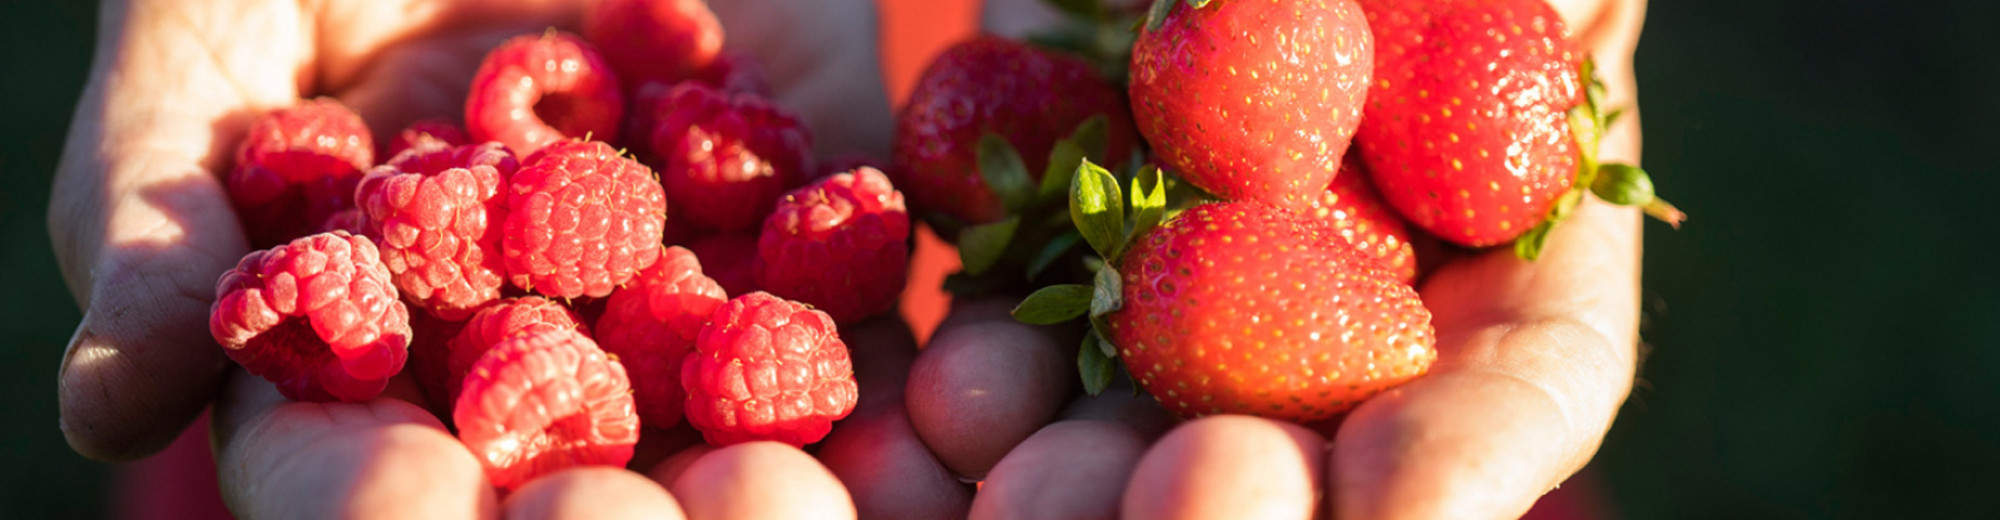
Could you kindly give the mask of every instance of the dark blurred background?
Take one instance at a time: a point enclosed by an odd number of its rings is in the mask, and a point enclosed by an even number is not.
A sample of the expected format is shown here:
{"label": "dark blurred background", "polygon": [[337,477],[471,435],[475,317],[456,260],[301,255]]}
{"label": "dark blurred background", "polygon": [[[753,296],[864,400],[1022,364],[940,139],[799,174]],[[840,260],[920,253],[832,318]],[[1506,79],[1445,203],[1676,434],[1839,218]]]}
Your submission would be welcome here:
{"label": "dark blurred background", "polygon": [[[1637,61],[1644,115],[1646,165],[1666,195],[1694,217],[1679,233],[1649,224],[1645,273],[1648,357],[1637,388],[1593,466],[1612,510],[1621,518],[1951,518],[1992,516],[1990,494],[2000,486],[2000,288],[2000,275],[1990,268],[2000,247],[2000,11],[2000,2],[1988,0],[1868,1],[1659,0],[1652,3]],[[90,57],[96,6],[91,1],[11,1],[0,10],[0,233],[0,265],[13,293],[0,306],[0,518],[90,518],[111,512],[111,468],[69,452],[57,428],[54,375],[77,314],[57,271],[43,224],[49,183]]]}

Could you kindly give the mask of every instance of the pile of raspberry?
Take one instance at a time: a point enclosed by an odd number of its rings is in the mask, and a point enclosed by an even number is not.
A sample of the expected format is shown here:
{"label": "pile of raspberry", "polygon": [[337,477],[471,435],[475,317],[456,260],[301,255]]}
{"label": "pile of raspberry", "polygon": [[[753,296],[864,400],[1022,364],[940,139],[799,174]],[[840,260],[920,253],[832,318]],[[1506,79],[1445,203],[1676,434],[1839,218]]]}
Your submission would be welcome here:
{"label": "pile of raspberry", "polygon": [[239,146],[225,184],[254,251],[219,280],[209,328],[228,356],[293,400],[359,402],[381,397],[390,378],[404,375],[416,381],[430,405],[484,464],[492,484],[509,491],[542,474],[577,465],[625,465],[641,433],[688,423],[714,445],[769,439],[801,446],[818,441],[856,405],[857,387],[839,328],[891,310],[905,283],[911,227],[902,196],[880,170],[866,166],[819,168],[810,132],[798,116],[772,100],[761,66],[748,56],[722,52],[722,31],[702,1],[605,0],[589,8],[582,36],[551,30],[512,37],[485,55],[466,96],[463,121],[421,118],[378,146],[364,120],[334,99],[316,99],[265,113]]}

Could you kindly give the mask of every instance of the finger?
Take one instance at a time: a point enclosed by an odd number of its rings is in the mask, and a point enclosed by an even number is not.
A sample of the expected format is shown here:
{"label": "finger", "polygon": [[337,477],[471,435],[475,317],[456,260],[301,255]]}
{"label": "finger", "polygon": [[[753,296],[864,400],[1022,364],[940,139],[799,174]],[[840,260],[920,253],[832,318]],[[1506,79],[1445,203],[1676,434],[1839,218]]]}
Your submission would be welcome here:
{"label": "finger", "polygon": [[650,479],[664,487],[671,488],[672,484],[696,461],[717,448],[698,441],[668,456],[653,466],[647,473]]}
{"label": "finger", "polygon": [[1062,421],[1081,419],[1110,421],[1124,424],[1150,441],[1174,426],[1179,421],[1175,416],[1151,396],[1135,393],[1129,383],[1120,381],[1096,396],[1080,396],[1069,404],[1059,415]]}
{"label": "finger", "polygon": [[847,487],[860,518],[881,519],[963,518],[973,499],[972,489],[956,479],[919,439],[899,401],[883,401],[881,406],[858,408],[854,415],[841,422],[819,446],[816,457]]}
{"label": "finger", "polygon": [[1011,450],[993,469],[973,502],[970,517],[975,520],[1026,519],[1118,519],[1121,500],[1133,470],[1146,450],[1149,438],[1128,424],[1105,420],[1063,420],[1046,426]]}
{"label": "finger", "polygon": [[725,48],[746,51],[762,60],[772,75],[777,101],[796,111],[813,132],[815,153],[822,158],[848,152],[860,152],[876,157],[888,157],[889,138],[893,122],[882,77],[875,2],[868,0],[740,0],[708,3],[727,33]]}
{"label": "finger", "polygon": [[644,519],[677,520],[686,518],[675,499],[660,485],[638,474],[626,470],[602,467],[579,467],[538,478],[509,496],[504,504],[506,519]]}
{"label": "finger", "polygon": [[1051,421],[1069,398],[1078,376],[1073,360],[1076,346],[1055,328],[1026,326],[1006,317],[1007,302],[991,301],[959,306],[954,312],[966,315],[950,318],[941,326],[911,368],[905,401],[914,429],[942,462],[960,476],[978,480],[1014,446]]}
{"label": "finger", "polygon": [[836,424],[831,434],[818,445],[815,456],[841,481],[852,497],[859,517],[874,519],[917,519],[962,517],[972,501],[972,491],[954,477],[917,437],[904,408],[904,387],[917,350],[909,329],[899,319],[885,316],[842,332],[852,348],[861,397],[852,415]]}
{"label": "finger", "polygon": [[[1438,332],[1439,361],[1429,375],[1363,404],[1348,417],[1336,438],[1331,475],[1336,510],[1342,518],[1511,518],[1529,509],[1535,499],[1581,467],[1595,452],[1632,383],[1636,354],[1640,238],[1637,212],[1589,200],[1555,230],[1540,261],[1522,262],[1505,251],[1487,253],[1443,266],[1421,290]],[[1581,31],[1602,67],[1614,107],[1633,104],[1629,57],[1644,12],[1639,1],[1606,2],[1600,11],[1565,11],[1592,15],[1598,25]],[[1603,143],[1603,155],[1613,160],[1636,160],[1638,142],[1632,118],[1626,118]]]}
{"label": "finger", "polygon": [[[225,501],[240,518],[491,518],[497,514],[496,496],[472,454],[423,408],[388,396],[364,403],[306,403],[285,401],[268,382],[238,371],[218,401],[213,419],[219,479]],[[401,385],[404,391],[415,392],[414,385]]]}
{"label": "finger", "polygon": [[1245,416],[1217,416],[1186,422],[1160,439],[1140,460],[1122,500],[1124,518],[1169,519],[1177,518],[1304,519],[1315,514],[1326,443],[1320,435],[1295,424]]}
{"label": "finger", "polygon": [[626,467],[635,471],[649,471],[673,456],[703,443],[702,434],[690,425],[683,421],[670,428],[662,429],[647,427],[642,430],[639,442],[634,446],[634,455]]}
{"label": "finger", "polygon": [[[71,446],[86,457],[120,461],[146,455],[165,445],[205,406],[220,380],[225,361],[204,327],[216,279],[248,249],[215,172],[226,166],[231,149],[256,113],[293,103],[299,93],[292,72],[300,69],[311,43],[292,26],[275,22],[299,17],[295,4],[281,3],[199,2],[109,2],[104,6],[92,75],[82,94],[53,187],[47,223],[62,272],[85,315],[66,351],[59,378],[62,428]],[[260,45],[233,45],[241,41],[259,41]]]}
{"label": "finger", "polygon": [[823,466],[799,449],[776,442],[760,441],[729,446],[710,451],[691,463],[670,486],[670,491],[679,501],[690,520],[784,520],[851,519],[857,517],[853,503],[839,481]]}

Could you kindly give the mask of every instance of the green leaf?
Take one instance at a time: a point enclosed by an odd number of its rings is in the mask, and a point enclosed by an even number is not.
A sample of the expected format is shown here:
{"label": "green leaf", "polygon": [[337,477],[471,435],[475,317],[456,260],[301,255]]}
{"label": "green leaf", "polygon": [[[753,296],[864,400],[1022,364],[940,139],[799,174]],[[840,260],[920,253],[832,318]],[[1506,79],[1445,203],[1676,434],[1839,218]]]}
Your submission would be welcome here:
{"label": "green leaf", "polygon": [[1601,132],[1607,132],[1627,111],[1623,108],[1614,109],[1602,115],[1600,125]]}
{"label": "green leaf", "polygon": [[960,252],[961,262],[966,273],[976,276],[991,268],[1003,256],[1019,225],[1019,216],[1014,216],[1002,221],[970,227],[961,232],[958,245]]}
{"label": "green leaf", "polygon": [[1197,9],[1205,7],[1211,0],[1186,0],[1185,2],[1190,8]]}
{"label": "green leaf", "polygon": [[1006,139],[996,134],[988,133],[981,137],[976,150],[980,172],[986,183],[1000,199],[1009,212],[1019,212],[1034,201],[1033,181],[1027,174],[1025,165],[1020,155]]}
{"label": "green leaf", "polygon": [[1108,388],[1115,376],[1116,370],[1115,364],[1100,345],[1105,343],[1094,329],[1086,334],[1078,354],[1078,365],[1084,389],[1088,395],[1098,395]]}
{"label": "green leaf", "polygon": [[1070,192],[1069,213],[1079,232],[1098,254],[1108,261],[1116,260],[1125,239],[1123,197],[1116,180],[1109,172],[1086,159],[1077,168]]}
{"label": "green leaf", "polygon": [[1118,310],[1122,308],[1122,281],[1117,270],[1107,263],[1099,268],[1094,278],[1088,308],[1091,317],[1097,318]]}
{"label": "green leaf", "polygon": [[1631,206],[1642,206],[1652,202],[1654,198],[1654,186],[1646,172],[1638,167],[1622,164],[1603,164],[1589,190],[1601,199],[1613,204]]}
{"label": "green leaf", "polygon": [[1133,177],[1131,183],[1131,202],[1133,209],[1133,230],[1127,235],[1133,239],[1139,239],[1163,220],[1166,207],[1166,189],[1165,182],[1158,168],[1150,164],[1139,170]]}
{"label": "green leaf", "polygon": [[1515,240],[1514,247],[1517,257],[1526,260],[1533,261],[1537,259],[1545,245],[1555,221],[1551,220],[1543,222],[1522,235]]}
{"label": "green leaf", "polygon": [[1094,291],[1092,286],[1077,284],[1063,284],[1045,287],[1031,294],[1010,312],[1017,321],[1028,324],[1043,325],[1061,323],[1079,317],[1091,309]]}
{"label": "green leaf", "polygon": [[1154,0],[1147,16],[1146,26],[1147,30],[1156,30],[1164,23],[1165,19],[1169,14],[1172,8],[1180,2],[1173,0]]}
{"label": "green leaf", "polygon": [[1081,236],[1072,230],[1057,236],[1049,241],[1037,254],[1031,261],[1027,268],[1027,276],[1030,280],[1039,275],[1070,249],[1081,241]]}
{"label": "green leaf", "polygon": [[1107,117],[1098,114],[1083,122],[1067,137],[1059,141],[1052,147],[1049,162],[1042,178],[1038,195],[1041,200],[1051,200],[1066,192],[1075,171],[1086,157],[1096,154],[1101,155],[1106,141]]}

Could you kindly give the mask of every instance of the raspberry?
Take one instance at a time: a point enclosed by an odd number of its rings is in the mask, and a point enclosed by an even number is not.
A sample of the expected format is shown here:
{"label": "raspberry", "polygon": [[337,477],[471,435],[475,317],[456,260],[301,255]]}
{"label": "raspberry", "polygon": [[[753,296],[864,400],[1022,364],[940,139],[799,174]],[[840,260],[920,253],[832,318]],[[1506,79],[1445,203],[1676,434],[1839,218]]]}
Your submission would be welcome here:
{"label": "raspberry", "polygon": [[271,249],[252,252],[219,279],[209,324],[211,333],[229,357],[250,372],[273,382],[286,398],[297,401],[366,401],[383,392],[387,379],[402,369],[412,333],[408,311],[400,301],[374,245],[364,237],[339,232],[309,235]]}
{"label": "raspberry", "polygon": [[702,274],[701,265],[693,253],[683,247],[669,247],[654,265],[645,270],[629,284],[609,296],[605,315],[597,321],[596,337],[603,349],[616,356],[630,371],[640,418],[647,426],[659,429],[669,428],[681,422],[685,396],[679,378],[681,363],[714,310],[728,298],[716,282]]}
{"label": "raspberry", "polygon": [[398,289],[416,305],[445,320],[463,319],[483,304],[498,298],[503,281],[498,226],[490,225],[503,219],[506,212],[497,195],[500,187],[519,167],[511,152],[497,142],[451,148],[439,142],[428,142],[406,151],[368,174],[357,188],[357,200],[367,217],[369,234],[380,242],[382,256]]}
{"label": "raspberry", "polygon": [[725,92],[754,94],[769,99],[773,94],[768,73],[761,62],[748,54],[732,51],[723,51],[712,62],[698,73],[693,79],[707,85],[715,87]]}
{"label": "raspberry", "polygon": [[449,420],[454,391],[448,366],[450,353],[449,342],[459,334],[466,322],[442,320],[427,313],[411,313],[412,340],[408,348],[407,372],[412,375],[425,394],[431,410],[445,420]]}
{"label": "raspberry", "polygon": [[643,83],[656,81],[672,83],[687,79],[708,67],[722,48],[724,33],[720,24],[703,0],[601,0],[585,8],[583,31],[585,38],[600,47],[606,61],[612,65],[628,89],[635,89]]}
{"label": "raspberry", "polygon": [[685,81],[661,96],[653,97],[646,106],[656,123],[644,143],[660,167],[661,180],[677,216],[684,217],[691,227],[728,232],[755,228],[783,192],[801,184],[813,173],[810,133],[795,115],[751,94],[732,95],[699,83]]}
{"label": "raspberry", "polygon": [[1370,175],[1357,158],[1344,161],[1328,188],[1312,205],[1306,215],[1308,220],[1321,223],[1323,232],[1344,238],[1346,242],[1375,260],[1387,271],[1406,284],[1414,282],[1417,275],[1417,263],[1406,225],[1397,213],[1385,204],[1370,179]]}
{"label": "raspberry", "polygon": [[530,155],[548,144],[569,137],[585,137],[614,142],[626,104],[615,75],[595,47],[571,34],[552,31],[539,35],[522,35],[506,41],[488,53],[473,79],[465,108],[467,130],[475,142],[499,141],[521,155]]}
{"label": "raspberry", "polygon": [[706,274],[717,282],[731,295],[741,295],[761,290],[755,278],[758,263],[759,235],[741,234],[701,236],[688,243],[687,248],[696,254],[706,268]]}
{"label": "raspberry", "polygon": [[890,309],[897,301],[905,285],[910,224],[902,194],[893,187],[885,174],[873,168],[864,167],[826,178],[787,194],[764,224],[759,241],[756,277],[760,287],[777,295],[814,305],[841,323],[850,324]]}
{"label": "raspberry", "polygon": [[466,375],[485,353],[504,341],[523,336],[563,330],[578,331],[586,334],[590,332],[576,313],[563,305],[543,298],[533,296],[500,300],[482,308],[462,325],[444,346],[447,352],[443,372],[443,385],[451,402],[455,402]]}
{"label": "raspberry", "polygon": [[228,192],[250,242],[258,247],[270,247],[310,233],[337,212],[353,207],[353,188],[374,161],[372,136],[361,118],[336,100],[322,98],[266,113],[255,121],[236,151],[235,164],[227,179]]}
{"label": "raspberry", "polygon": [[858,395],[847,346],[840,340],[833,320],[818,310],[759,291],[738,297],[722,305],[699,334],[695,350],[683,361],[681,376],[687,394],[686,413],[688,422],[702,432],[707,443],[718,446],[758,440],[770,440],[800,446],[816,442],[829,432],[832,424],[853,411]]}
{"label": "raspberry", "polygon": [[565,141],[552,144],[529,158],[509,182],[502,248],[506,274],[516,286],[556,298],[603,297],[658,259],[667,207],[663,193],[650,170],[600,142]]}
{"label": "raspberry", "polygon": [[571,467],[591,465],[622,466],[630,460],[639,436],[639,421],[634,409],[626,372],[620,364],[608,358],[586,335],[573,331],[553,331],[510,339],[494,347],[473,366],[452,411],[461,440],[483,464],[490,482],[511,491],[541,475]]}
{"label": "raspberry", "polygon": [[337,231],[343,231],[357,235],[369,235],[369,228],[366,214],[358,207],[339,210],[326,218],[320,225],[315,228],[315,233],[323,233]]}
{"label": "raspberry", "polygon": [[386,143],[381,157],[394,157],[408,149],[429,143],[441,144],[447,147],[457,147],[471,144],[464,131],[456,123],[446,119],[426,119],[413,122]]}

